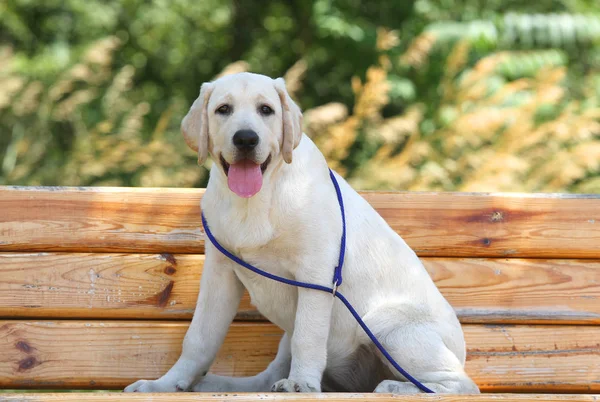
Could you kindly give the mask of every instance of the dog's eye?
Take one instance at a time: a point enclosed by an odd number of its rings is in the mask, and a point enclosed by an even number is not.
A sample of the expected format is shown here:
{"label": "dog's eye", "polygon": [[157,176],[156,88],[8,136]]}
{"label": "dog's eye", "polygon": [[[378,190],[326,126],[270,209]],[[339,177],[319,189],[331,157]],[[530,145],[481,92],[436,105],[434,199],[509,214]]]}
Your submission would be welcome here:
{"label": "dog's eye", "polygon": [[264,105],[260,106],[259,110],[261,114],[266,116],[270,115],[274,113],[274,111],[272,108],[267,105]]}
{"label": "dog's eye", "polygon": [[232,110],[231,106],[227,104],[225,104],[217,108],[216,112],[217,114],[226,115],[230,114]]}

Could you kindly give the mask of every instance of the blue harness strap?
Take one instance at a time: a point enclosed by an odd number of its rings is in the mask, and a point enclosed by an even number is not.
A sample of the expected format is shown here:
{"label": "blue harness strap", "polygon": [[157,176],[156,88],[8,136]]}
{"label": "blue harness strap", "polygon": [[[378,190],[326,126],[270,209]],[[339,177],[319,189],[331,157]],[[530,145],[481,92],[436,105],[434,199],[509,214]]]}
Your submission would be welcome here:
{"label": "blue harness strap", "polygon": [[335,268],[333,282],[334,290],[333,292],[335,296],[338,287],[342,285],[342,269],[344,261],[345,256],[346,244],[346,223],[345,210],[343,202],[343,199],[339,185],[332,170],[329,170],[330,176],[331,179],[335,188],[336,193],[341,212],[342,222],[342,232],[340,250],[338,264]]}
{"label": "blue harness strap", "polygon": [[426,393],[435,393],[409,374],[396,362],[374,335],[364,322],[360,316],[350,303],[337,289],[342,283],[342,269],[345,257],[346,241],[346,220],[342,194],[338,183],[333,172],[330,169],[330,177],[335,188],[341,212],[343,229],[342,233],[340,251],[338,263],[334,270],[333,285],[331,288],[325,286],[297,281],[278,276],[262,270],[244,261],[233,254],[223,247],[216,239],[210,230],[203,212],[202,213],[202,222],[206,234],[211,243],[224,255],[229,259],[255,273],[262,276],[278,282],[293,286],[321,291],[329,293],[336,297],[342,302],[371,340],[379,350],[399,373],[421,390]]}

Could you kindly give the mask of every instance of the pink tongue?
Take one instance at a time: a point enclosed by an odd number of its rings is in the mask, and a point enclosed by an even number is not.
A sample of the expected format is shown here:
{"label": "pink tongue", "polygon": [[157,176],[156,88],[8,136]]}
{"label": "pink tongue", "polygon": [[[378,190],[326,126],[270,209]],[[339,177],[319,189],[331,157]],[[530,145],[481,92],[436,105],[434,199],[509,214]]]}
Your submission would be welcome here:
{"label": "pink tongue", "polygon": [[262,174],[260,165],[254,163],[248,160],[244,160],[235,164],[231,164],[228,171],[228,185],[231,191],[244,198],[249,198],[256,194],[262,188]]}

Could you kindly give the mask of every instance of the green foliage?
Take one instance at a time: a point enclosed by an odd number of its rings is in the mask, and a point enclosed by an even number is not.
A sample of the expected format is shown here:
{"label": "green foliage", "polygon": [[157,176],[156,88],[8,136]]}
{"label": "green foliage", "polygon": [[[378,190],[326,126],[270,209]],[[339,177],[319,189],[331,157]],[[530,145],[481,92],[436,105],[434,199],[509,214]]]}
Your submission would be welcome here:
{"label": "green foliage", "polygon": [[496,73],[510,80],[513,80],[524,77],[533,77],[541,70],[545,68],[565,66],[568,64],[568,60],[564,52],[556,49],[548,50],[536,50],[528,52],[514,52],[498,65],[496,69]]}
{"label": "green foliage", "polygon": [[450,43],[462,39],[468,39],[475,47],[485,51],[497,48],[512,49],[541,49],[545,48],[574,49],[592,46],[600,40],[600,15],[562,14],[527,14],[507,13],[500,18],[491,20],[455,21],[445,21],[437,22],[427,26],[426,30],[436,33],[443,42]]}
{"label": "green foliage", "polygon": [[[595,0],[541,0],[533,3],[514,0],[413,0],[384,2],[373,0],[279,0],[262,3],[246,0],[117,0],[109,2],[98,0],[8,0],[0,4],[0,184],[171,186],[201,186],[206,184],[206,170],[196,167],[194,154],[186,148],[179,133],[179,121],[198,94],[200,84],[222,73],[247,70],[286,78],[289,89],[305,110],[306,131],[318,142],[331,163],[360,188],[463,189],[479,184],[489,190],[495,181],[471,175],[481,158],[502,161],[509,143],[521,170],[507,175],[521,191],[600,191],[600,169],[593,161],[600,135],[595,131],[600,90],[600,7]],[[562,158],[567,173],[556,172],[539,161],[539,156]],[[540,141],[527,145],[511,137],[527,137],[528,133],[518,131],[510,119],[515,119]],[[571,140],[561,137],[564,130],[576,132]],[[511,188],[498,181],[497,189]],[[528,146],[536,149],[530,160]],[[569,154],[581,163],[571,163]],[[490,169],[488,177],[499,176]],[[539,99],[540,92],[550,99]]]}

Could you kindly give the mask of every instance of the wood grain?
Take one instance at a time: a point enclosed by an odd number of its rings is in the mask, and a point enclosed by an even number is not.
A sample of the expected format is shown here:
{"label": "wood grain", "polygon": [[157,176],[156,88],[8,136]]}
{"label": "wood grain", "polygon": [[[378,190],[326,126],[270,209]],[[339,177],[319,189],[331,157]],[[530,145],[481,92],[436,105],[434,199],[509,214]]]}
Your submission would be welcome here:
{"label": "wood grain", "polygon": [[[597,258],[600,254],[600,195],[529,194],[411,193],[366,192],[362,194],[420,256],[583,258]],[[0,187],[0,251],[68,251],[202,253],[203,236],[201,229],[199,204],[203,190],[185,189],[109,188],[14,187]]]}
{"label": "wood grain", "polygon": [[[75,318],[183,319],[191,319],[196,303],[204,259],[204,255],[140,254],[117,254],[105,253],[81,254],[59,253],[0,253],[0,317]],[[251,317],[262,319],[250,302],[247,293],[239,308],[240,317]]]}
{"label": "wood grain", "polygon": [[[191,319],[196,302],[204,259],[203,255],[138,254],[0,253],[0,317],[73,318]],[[423,258],[423,262],[442,293],[454,307],[463,323],[529,323],[600,324],[600,260],[480,259],[454,258]],[[239,308],[238,319],[263,319],[251,304],[246,293]]]}
{"label": "wood grain", "polygon": [[87,394],[77,393],[66,394],[62,393],[48,394],[34,393],[36,394],[0,394],[0,401],[10,402],[23,401],[41,402],[72,401],[111,402],[257,402],[297,401],[306,402],[314,401],[333,402],[364,401],[389,402],[522,402],[526,401],[545,402],[592,402],[600,400],[600,395],[588,395],[514,394],[449,395],[414,395],[368,394],[342,394],[332,393],[310,394],[276,394],[272,393],[260,394],[237,393],[233,394],[183,393],[170,394],[166,393],[144,394],[100,393]]}
{"label": "wood grain", "polygon": [[600,260],[491,259],[443,258],[424,258],[423,262],[438,287],[454,308],[463,323],[521,323],[600,324]]}
{"label": "wood grain", "polygon": [[[179,355],[182,339],[188,324],[171,322],[93,321],[0,321],[0,388],[60,388],[81,389],[85,388],[118,389],[139,378],[157,378],[171,366]],[[498,326],[464,325],[468,352],[466,369],[483,391],[504,392],[600,392],[600,327],[588,326]],[[276,327],[265,323],[236,323],[232,327],[212,371],[224,375],[251,375],[263,370],[274,356],[281,333]]]}

